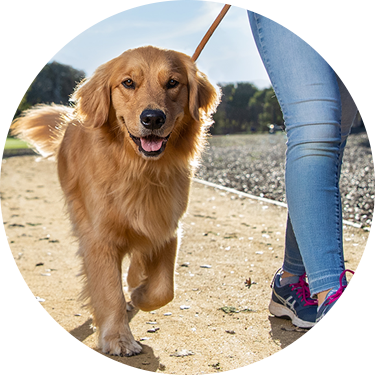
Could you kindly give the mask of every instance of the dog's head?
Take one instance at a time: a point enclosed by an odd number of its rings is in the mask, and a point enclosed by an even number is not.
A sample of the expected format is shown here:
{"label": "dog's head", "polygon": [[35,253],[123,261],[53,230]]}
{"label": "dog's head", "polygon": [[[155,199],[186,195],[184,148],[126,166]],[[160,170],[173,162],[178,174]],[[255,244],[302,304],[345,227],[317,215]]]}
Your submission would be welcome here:
{"label": "dog's head", "polygon": [[78,116],[83,119],[85,125],[95,129],[111,122],[116,122],[116,126],[120,128],[136,152],[144,158],[156,160],[163,154],[169,139],[173,138],[174,134],[181,134],[182,128],[192,122],[203,123],[203,119],[211,115],[216,108],[219,100],[218,92],[202,73],[198,70],[190,57],[176,51],[166,50],[148,46],[126,51],[118,57],[104,64],[97,69],[91,78],[80,84],[73,95]]}

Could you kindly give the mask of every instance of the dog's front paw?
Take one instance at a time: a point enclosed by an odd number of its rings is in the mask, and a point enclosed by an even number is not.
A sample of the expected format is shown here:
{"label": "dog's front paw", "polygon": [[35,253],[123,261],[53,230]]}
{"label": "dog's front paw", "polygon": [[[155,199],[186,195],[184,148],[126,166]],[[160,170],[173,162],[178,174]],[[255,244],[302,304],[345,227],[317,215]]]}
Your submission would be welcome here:
{"label": "dog's front paw", "polygon": [[142,346],[135,340],[131,331],[128,323],[122,323],[117,325],[114,320],[110,320],[105,324],[100,327],[99,344],[105,354],[106,353],[112,355],[118,355],[124,357],[128,357],[139,354],[142,350]]}
{"label": "dog's front paw", "polygon": [[133,337],[129,337],[125,335],[116,335],[116,337],[106,337],[102,338],[102,349],[103,353],[111,355],[120,356],[131,356],[139,354],[142,350],[142,346],[137,342],[135,341]]}

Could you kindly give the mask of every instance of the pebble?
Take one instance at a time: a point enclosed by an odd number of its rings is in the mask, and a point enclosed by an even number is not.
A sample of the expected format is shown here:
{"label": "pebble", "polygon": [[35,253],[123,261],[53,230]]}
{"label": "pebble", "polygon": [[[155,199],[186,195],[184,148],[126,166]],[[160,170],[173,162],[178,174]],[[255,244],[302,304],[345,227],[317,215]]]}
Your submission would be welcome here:
{"label": "pebble", "polygon": [[149,333],[154,333],[158,331],[159,330],[161,329],[158,327],[154,327],[146,331]]}
{"label": "pebble", "polygon": [[181,304],[180,309],[183,310],[190,309],[190,306],[182,305]]}
{"label": "pebble", "polygon": [[200,268],[212,268],[212,266],[210,265],[201,265]]}
{"label": "pebble", "polygon": [[191,351],[186,349],[182,349],[181,351],[177,351],[176,349],[176,352],[171,354],[170,356],[181,357],[188,356],[196,354],[195,353]]}
{"label": "pebble", "polygon": [[167,312],[167,313],[162,314],[165,316],[170,316],[173,314],[171,312]]}
{"label": "pebble", "polygon": [[45,299],[42,298],[38,296],[35,297],[38,302],[45,302]]}

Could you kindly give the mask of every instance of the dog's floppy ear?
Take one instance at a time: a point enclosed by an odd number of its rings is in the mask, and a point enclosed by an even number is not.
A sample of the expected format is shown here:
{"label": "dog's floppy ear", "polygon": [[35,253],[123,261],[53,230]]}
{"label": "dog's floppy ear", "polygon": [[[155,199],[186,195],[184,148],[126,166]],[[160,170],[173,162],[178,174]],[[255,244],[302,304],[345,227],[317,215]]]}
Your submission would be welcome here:
{"label": "dog's floppy ear", "polygon": [[111,89],[110,88],[111,61],[104,64],[97,68],[92,77],[83,80],[77,87],[71,98],[72,101],[75,102],[75,109],[78,117],[84,122],[85,126],[92,128],[97,128],[103,125],[107,121],[109,113]]}
{"label": "dog's floppy ear", "polygon": [[219,103],[220,99],[220,91],[212,85],[204,74],[195,68],[195,65],[191,65],[188,70],[189,94],[189,110],[192,116],[196,121],[200,121],[202,117],[210,117],[216,109]]}

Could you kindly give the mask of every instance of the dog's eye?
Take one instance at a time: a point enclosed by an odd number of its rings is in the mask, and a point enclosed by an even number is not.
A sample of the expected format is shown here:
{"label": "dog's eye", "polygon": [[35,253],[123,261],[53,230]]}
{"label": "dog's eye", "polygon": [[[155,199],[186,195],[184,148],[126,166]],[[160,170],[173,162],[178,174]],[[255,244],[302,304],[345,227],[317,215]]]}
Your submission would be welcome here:
{"label": "dog's eye", "polygon": [[135,86],[133,80],[129,79],[128,79],[123,82],[122,83],[125,88],[135,88]]}
{"label": "dog's eye", "polygon": [[167,87],[168,89],[173,88],[177,86],[178,86],[179,82],[173,79],[170,79],[167,84]]}

